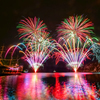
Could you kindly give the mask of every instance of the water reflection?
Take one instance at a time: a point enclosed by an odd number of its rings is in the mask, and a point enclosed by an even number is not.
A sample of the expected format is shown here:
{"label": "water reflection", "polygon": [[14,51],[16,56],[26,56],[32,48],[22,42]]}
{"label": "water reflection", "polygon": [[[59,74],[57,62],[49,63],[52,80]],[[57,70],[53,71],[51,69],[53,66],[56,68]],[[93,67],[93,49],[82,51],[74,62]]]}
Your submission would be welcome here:
{"label": "water reflection", "polygon": [[[79,74],[74,74],[69,76],[69,74],[67,77],[63,76],[62,77],[58,75],[60,74],[56,73],[55,76],[53,76],[52,75],[52,79],[51,78],[51,77],[46,78],[43,78],[44,84],[48,85],[47,86],[47,94],[52,95],[52,97],[58,100],[96,100],[100,99],[99,96],[100,98],[100,93],[99,95],[97,88],[96,90],[96,85],[93,83],[91,86],[85,78],[86,75],[84,74],[85,75]],[[55,77],[55,85],[49,86],[50,83],[48,83]],[[63,78],[61,79],[65,78],[65,80],[61,81],[60,78]],[[99,87],[100,87],[100,86],[98,83]],[[47,79],[49,78],[49,80]],[[67,82],[66,80],[67,78]]]}
{"label": "water reflection", "polygon": [[26,74],[24,78],[23,83],[22,82],[20,79],[19,81],[21,81],[21,82],[18,82],[17,92],[18,98],[18,100],[44,100],[41,98],[45,98],[44,91],[43,93],[44,85],[42,84],[41,77],[41,73],[40,75],[38,74]]}
{"label": "water reflection", "polygon": [[[99,100],[100,98],[100,92],[99,94],[100,88],[100,82],[99,80],[100,74],[93,74],[77,73],[79,74],[71,73],[29,73],[25,74],[23,73],[22,75],[18,75],[4,76],[0,76],[0,100]],[[96,82],[95,80],[96,78]]]}

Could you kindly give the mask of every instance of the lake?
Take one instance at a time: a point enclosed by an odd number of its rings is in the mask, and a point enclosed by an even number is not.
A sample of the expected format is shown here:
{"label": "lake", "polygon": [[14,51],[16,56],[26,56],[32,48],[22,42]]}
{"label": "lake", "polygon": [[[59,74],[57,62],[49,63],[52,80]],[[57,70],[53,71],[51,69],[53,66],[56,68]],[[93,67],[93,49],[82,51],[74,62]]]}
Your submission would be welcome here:
{"label": "lake", "polygon": [[100,73],[75,73],[71,72],[73,73],[23,73],[20,75],[16,75],[0,76],[0,100],[100,100]]}

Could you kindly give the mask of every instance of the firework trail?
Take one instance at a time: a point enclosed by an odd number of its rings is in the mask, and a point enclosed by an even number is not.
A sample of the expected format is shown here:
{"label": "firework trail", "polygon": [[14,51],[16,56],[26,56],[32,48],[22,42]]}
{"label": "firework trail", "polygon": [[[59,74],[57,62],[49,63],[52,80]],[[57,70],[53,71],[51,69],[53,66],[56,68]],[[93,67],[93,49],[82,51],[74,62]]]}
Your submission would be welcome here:
{"label": "firework trail", "polygon": [[54,41],[50,42],[51,41],[47,38],[46,40],[41,40],[41,42],[36,42],[38,43],[34,42],[36,43],[32,42],[34,43],[30,42],[29,41],[27,45],[23,44],[25,43],[20,43],[16,45],[11,46],[7,51],[5,55],[5,57],[6,57],[10,50],[13,49],[11,56],[13,56],[14,52],[19,49],[19,52],[23,54],[23,56],[21,58],[28,62],[31,67],[33,67],[34,71],[37,72],[38,68],[41,66],[43,66],[43,62],[49,57],[49,55],[53,50],[55,46],[51,43]]}
{"label": "firework trail", "polygon": [[[73,41],[75,40],[71,41],[67,41],[63,38],[61,37],[59,40],[59,43],[56,43],[57,48],[55,49],[59,52],[55,52],[53,55],[57,60],[56,61],[56,65],[57,63],[60,59],[64,59],[68,64],[68,66],[71,66],[74,70],[76,72],[78,68],[79,68],[86,58],[89,59],[90,59],[89,56],[89,55],[93,53],[89,52],[92,50],[93,42],[91,41],[92,40],[87,38],[85,42],[85,43],[82,44],[79,40],[79,38],[77,38],[77,42]],[[60,40],[62,42],[60,43]],[[63,40],[63,44],[61,44],[62,43]]]}

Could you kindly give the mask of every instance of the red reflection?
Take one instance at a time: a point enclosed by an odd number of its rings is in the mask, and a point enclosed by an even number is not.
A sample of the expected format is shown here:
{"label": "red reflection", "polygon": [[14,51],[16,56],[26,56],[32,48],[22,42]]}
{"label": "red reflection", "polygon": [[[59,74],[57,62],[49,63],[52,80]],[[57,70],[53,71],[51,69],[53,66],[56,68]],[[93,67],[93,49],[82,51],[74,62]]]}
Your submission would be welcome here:
{"label": "red reflection", "polygon": [[62,85],[60,84],[59,79],[59,74],[56,73],[55,76],[55,82],[56,80],[55,85],[56,86],[48,87],[47,91],[47,95],[48,94],[50,95],[51,93],[53,97],[57,99],[62,100],[62,99],[64,100],[68,99],[69,100],[97,100],[98,96],[96,92],[97,91],[96,89],[96,85],[92,84],[92,86],[84,80],[81,76],[76,73],[75,74],[74,76],[70,78],[67,84],[66,84],[64,81]]}
{"label": "red reflection", "polygon": [[57,72],[55,75],[56,80],[55,87],[53,90],[53,96],[58,99],[66,99],[66,93],[67,95],[66,89],[64,84],[62,88],[59,82],[59,74]]}

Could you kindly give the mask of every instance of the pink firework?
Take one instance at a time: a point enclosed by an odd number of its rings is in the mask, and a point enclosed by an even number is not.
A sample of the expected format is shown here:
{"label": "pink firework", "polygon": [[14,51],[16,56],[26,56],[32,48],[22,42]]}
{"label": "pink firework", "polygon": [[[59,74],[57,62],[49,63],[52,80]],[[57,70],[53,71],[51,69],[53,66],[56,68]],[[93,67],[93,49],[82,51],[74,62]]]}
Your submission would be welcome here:
{"label": "pink firework", "polygon": [[39,20],[41,19],[34,17],[34,19],[29,17],[27,18],[24,19],[26,20],[22,20],[20,21],[18,26],[16,27],[19,28],[18,31],[20,35],[20,39],[24,38],[25,40],[24,41],[26,41],[26,40],[29,41],[31,39],[33,39],[33,37],[37,39],[39,39],[42,35],[43,37],[43,35],[46,31],[47,27],[46,27],[45,23],[42,23],[44,22]]}
{"label": "pink firework", "polygon": [[77,17],[71,16],[70,15],[69,19],[64,19],[64,21],[62,21],[61,25],[57,28],[58,34],[59,32],[58,37],[62,37],[66,39],[72,39],[77,37],[81,40],[79,41],[85,41],[86,40],[86,36],[87,37],[91,38],[90,34],[93,33],[93,28],[94,30],[93,23],[91,21],[90,22],[88,18],[84,19],[83,19],[82,15],[80,16],[75,16]]}

